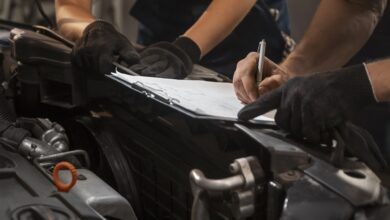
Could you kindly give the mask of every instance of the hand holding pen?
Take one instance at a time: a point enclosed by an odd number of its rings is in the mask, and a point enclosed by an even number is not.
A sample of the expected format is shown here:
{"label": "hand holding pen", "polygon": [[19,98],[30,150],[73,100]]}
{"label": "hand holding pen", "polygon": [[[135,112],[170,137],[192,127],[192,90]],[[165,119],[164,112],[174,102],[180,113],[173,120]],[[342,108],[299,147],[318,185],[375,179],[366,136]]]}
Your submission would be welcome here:
{"label": "hand holding pen", "polygon": [[266,50],[266,45],[264,40],[259,43],[258,51],[249,53],[245,58],[238,62],[233,78],[233,83],[235,90],[236,95],[241,102],[245,103],[249,103],[254,101],[260,96],[278,87],[289,78],[288,74],[281,67],[270,60],[266,58],[265,54]]}
{"label": "hand holding pen", "polygon": [[288,81],[288,74],[286,74],[286,71],[282,70],[281,66],[278,65],[272,61],[266,58],[265,54],[266,48],[266,44],[265,40],[259,41],[258,52],[257,70],[256,79],[256,84],[258,88],[258,97],[264,94],[270,90],[272,90],[280,86],[282,82]]}

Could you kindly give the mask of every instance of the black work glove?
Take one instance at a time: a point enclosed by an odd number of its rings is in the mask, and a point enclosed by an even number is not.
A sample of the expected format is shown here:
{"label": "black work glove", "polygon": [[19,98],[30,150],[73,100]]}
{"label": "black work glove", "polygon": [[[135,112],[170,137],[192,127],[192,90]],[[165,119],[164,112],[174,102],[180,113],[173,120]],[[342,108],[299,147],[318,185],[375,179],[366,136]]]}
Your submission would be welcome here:
{"label": "black work glove", "polygon": [[99,75],[110,74],[114,67],[112,63],[114,60],[119,59],[118,61],[126,62],[129,66],[139,62],[139,55],[133,46],[126,37],[117,31],[110,23],[98,20],[88,25],[84,31],[82,36],[76,43],[72,52],[74,64],[83,70],[94,75],[99,74]]}
{"label": "black work glove", "polygon": [[165,78],[182,79],[191,73],[193,68],[193,64],[198,62],[200,58],[201,51],[197,44],[189,38],[185,37],[179,37],[176,41],[172,43],[166,42],[160,42],[152,45],[143,50],[140,54],[141,56],[140,64],[137,64],[131,67],[132,70],[140,75],[145,76],[158,77]]}
{"label": "black work glove", "polygon": [[348,117],[355,112],[366,106],[376,102],[366,70],[364,65],[358,65],[330,72],[316,74],[304,77],[295,77],[282,86],[275,90],[262,96],[254,102],[244,107],[238,114],[239,119],[243,120],[247,120],[263,114],[273,109],[277,108],[275,120],[279,127],[288,131],[297,138],[306,138],[308,142],[319,143],[330,143],[332,134],[331,133],[332,129],[345,122]]}

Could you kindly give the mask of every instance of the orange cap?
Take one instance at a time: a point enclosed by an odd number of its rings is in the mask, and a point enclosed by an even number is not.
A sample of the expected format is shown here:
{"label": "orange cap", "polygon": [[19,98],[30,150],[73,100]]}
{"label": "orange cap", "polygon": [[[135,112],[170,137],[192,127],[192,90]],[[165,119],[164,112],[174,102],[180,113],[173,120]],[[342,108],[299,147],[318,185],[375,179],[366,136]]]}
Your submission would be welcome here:
{"label": "orange cap", "polygon": [[[57,163],[53,171],[53,177],[54,183],[59,191],[64,192],[69,192],[72,187],[76,184],[77,178],[77,170],[74,165],[68,162],[64,161]],[[68,183],[63,183],[58,174],[61,169],[67,169],[70,171],[72,180]]]}

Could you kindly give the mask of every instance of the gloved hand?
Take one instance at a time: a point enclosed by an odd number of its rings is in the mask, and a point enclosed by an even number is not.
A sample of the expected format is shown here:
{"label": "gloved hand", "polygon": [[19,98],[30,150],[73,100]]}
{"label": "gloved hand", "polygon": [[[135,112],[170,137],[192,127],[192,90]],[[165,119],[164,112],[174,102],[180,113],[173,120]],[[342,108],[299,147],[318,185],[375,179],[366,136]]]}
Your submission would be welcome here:
{"label": "gloved hand", "polygon": [[80,68],[90,73],[102,75],[111,73],[114,68],[112,63],[119,55],[119,61],[123,61],[129,65],[132,65],[139,62],[139,55],[133,46],[126,37],[117,31],[110,23],[98,20],[88,25],[84,31],[82,36],[76,43],[72,52],[73,58],[72,62]]}
{"label": "gloved hand", "polygon": [[139,74],[143,76],[148,76],[166,78],[182,79],[191,73],[193,68],[193,64],[199,61],[201,52],[200,49],[195,42],[193,42],[190,38],[184,37],[179,37],[176,41],[172,43],[166,42],[161,42],[154,44],[150,46],[145,49],[140,53],[141,57],[140,63],[130,67],[130,69]]}
{"label": "gloved hand", "polygon": [[273,109],[277,108],[277,112],[275,118],[276,123],[283,129],[289,131],[294,136],[298,138],[306,138],[308,141],[316,143],[329,143],[331,140],[331,130],[343,123],[350,115],[368,105],[376,102],[364,64],[329,72],[316,74],[304,77],[296,77],[290,80],[285,84],[277,89],[260,97],[259,99],[243,108],[237,116],[242,120],[247,120],[263,114]]}

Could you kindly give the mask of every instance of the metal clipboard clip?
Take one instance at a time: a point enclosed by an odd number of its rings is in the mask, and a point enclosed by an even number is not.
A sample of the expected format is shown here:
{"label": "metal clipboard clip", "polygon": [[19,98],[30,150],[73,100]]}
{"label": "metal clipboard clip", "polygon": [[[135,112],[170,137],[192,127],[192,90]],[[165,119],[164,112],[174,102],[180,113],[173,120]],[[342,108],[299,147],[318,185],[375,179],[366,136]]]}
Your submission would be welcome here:
{"label": "metal clipboard clip", "polygon": [[178,105],[180,104],[180,100],[170,97],[163,89],[159,89],[153,88],[144,84],[145,83],[139,82],[138,81],[134,83],[138,88],[142,88],[144,90],[140,91],[140,92],[149,98],[155,99],[158,97],[159,99],[163,99],[166,102],[171,105]]}

